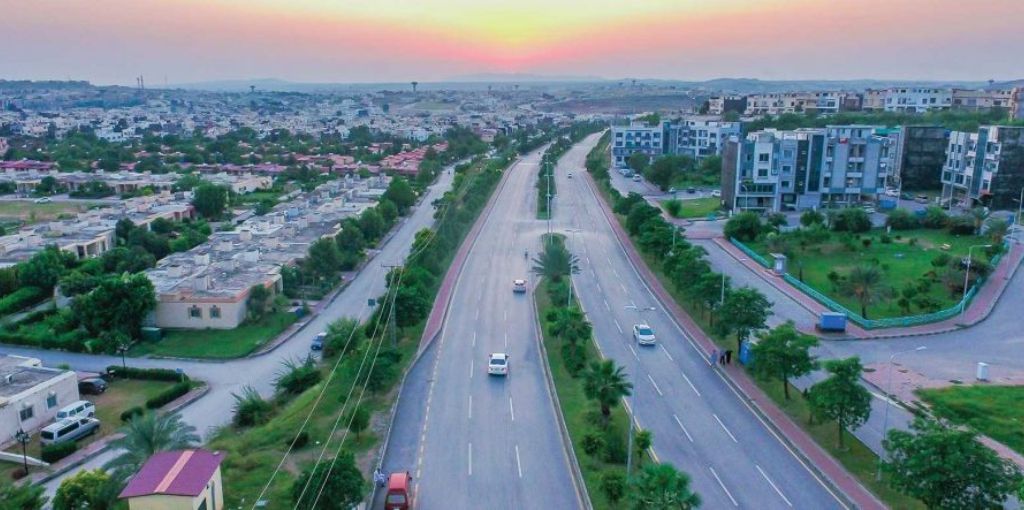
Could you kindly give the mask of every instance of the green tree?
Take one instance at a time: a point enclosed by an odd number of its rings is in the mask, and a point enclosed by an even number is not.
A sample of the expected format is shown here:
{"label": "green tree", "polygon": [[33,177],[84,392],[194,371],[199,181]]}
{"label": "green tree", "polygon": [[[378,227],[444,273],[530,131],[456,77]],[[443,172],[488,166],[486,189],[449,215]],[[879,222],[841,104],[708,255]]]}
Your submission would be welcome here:
{"label": "green tree", "polygon": [[[72,309],[81,324],[93,335],[98,336],[103,332],[118,331],[132,338],[139,338],[142,321],[156,305],[154,288],[150,280],[142,273],[122,275],[105,279],[93,290],[76,298],[72,304]],[[112,346],[104,346],[106,352],[112,352]]]}
{"label": "green tree", "polygon": [[635,433],[634,442],[639,466],[643,458],[643,454],[653,445],[653,434],[650,430],[644,429],[638,429]]}
{"label": "green tree", "polygon": [[763,232],[764,228],[759,217],[755,212],[747,211],[735,215],[726,222],[724,229],[724,235],[728,238],[734,238],[743,242],[753,242]]}
{"label": "green tree", "polygon": [[620,399],[631,394],[633,386],[627,379],[622,367],[616,366],[613,360],[607,359],[599,362],[592,362],[589,368],[583,373],[584,383],[584,392],[588,399],[596,401],[599,406],[606,427],[611,417],[611,409],[619,403]]}
{"label": "green tree", "polygon": [[397,206],[390,200],[386,199],[382,199],[376,207],[388,228],[394,224],[399,215]]}
{"label": "green tree", "polygon": [[852,269],[845,279],[844,284],[844,292],[847,296],[854,297],[860,305],[862,318],[868,319],[867,307],[878,299],[882,294],[883,289],[882,284],[883,275],[877,267],[872,265],[862,265]]}
{"label": "green tree", "polygon": [[123,480],[137,472],[149,457],[158,452],[190,448],[195,446],[200,440],[194,427],[183,422],[180,414],[160,414],[153,412],[148,412],[129,421],[121,430],[124,436],[110,443],[110,451],[121,452],[118,456],[105,464],[102,469],[111,472],[116,479]]}
{"label": "green tree", "polygon": [[292,488],[292,500],[296,507],[308,510],[350,510],[362,501],[365,493],[365,484],[359,469],[356,465],[353,455],[349,452],[342,452],[339,457],[318,462],[312,469],[306,469],[296,480]]}
{"label": "green tree", "polygon": [[254,207],[254,214],[258,216],[262,216],[267,214],[271,212],[276,204],[275,200],[269,199],[263,199],[256,203]]}
{"label": "green tree", "polygon": [[265,314],[267,310],[267,306],[272,296],[271,292],[262,284],[257,284],[250,288],[247,304],[247,310],[248,314],[252,319],[257,320],[261,319]]}
{"label": "green tree", "polygon": [[47,290],[52,290],[73,260],[73,256],[60,250],[55,246],[49,246],[35,254],[28,260],[18,265],[18,275],[21,285],[38,287]]}
{"label": "green tree", "polygon": [[817,210],[809,209],[800,215],[800,224],[804,227],[810,227],[814,225],[822,225],[825,221],[825,216]]}
{"label": "green tree", "polygon": [[54,510],[109,510],[116,507],[120,490],[120,483],[100,468],[93,470],[82,470],[63,480],[57,490],[52,503]]}
{"label": "green tree", "polygon": [[370,420],[370,413],[363,405],[359,405],[349,413],[348,420],[348,429],[356,435],[357,439],[362,435],[360,434],[368,428]]}
{"label": "green tree", "polygon": [[977,440],[977,434],[972,429],[951,426],[943,422],[917,418],[911,425],[911,431],[891,430],[883,443],[889,460],[883,464],[883,471],[889,475],[889,483],[893,488],[922,501],[928,509],[958,510],[1002,508],[1006,499],[1021,487],[1022,477],[1020,469],[1010,461],[999,457],[995,452]]}
{"label": "green tree", "polygon": [[320,382],[322,375],[318,368],[314,359],[309,355],[305,360],[300,362],[292,359],[282,361],[282,368],[278,373],[275,379],[274,384],[277,391],[284,394],[297,395]]}
{"label": "green tree", "polygon": [[340,269],[342,260],[336,242],[326,238],[316,240],[310,247],[305,262],[305,267],[316,276],[325,278],[335,275]]}
{"label": "green tree", "polygon": [[810,354],[810,349],[818,345],[818,340],[814,336],[803,334],[797,330],[793,322],[790,321],[773,329],[758,335],[760,341],[752,347],[753,364],[752,370],[757,376],[780,380],[784,387],[784,393],[786,400],[790,398],[788,382],[790,378],[799,377],[811,372],[816,366],[815,358]]}
{"label": "green tree", "polygon": [[857,207],[843,209],[835,214],[831,226],[833,230],[838,232],[842,231],[854,233],[858,233],[867,232],[871,227],[871,221],[869,216],[865,210]]}
{"label": "green tree", "polygon": [[859,427],[869,418],[871,410],[871,395],[859,382],[863,368],[858,357],[854,357],[841,360],[830,360],[825,363],[825,369],[830,374],[828,378],[813,385],[808,392],[808,400],[815,416],[836,421],[838,432],[837,445],[842,449],[844,431]]}
{"label": "green tree", "polygon": [[701,499],[690,487],[690,481],[689,476],[675,469],[672,465],[665,463],[647,465],[632,483],[630,489],[630,510],[658,510],[667,509],[688,510],[698,508],[701,504]]}
{"label": "green tree", "polygon": [[626,491],[626,480],[624,475],[620,471],[614,470],[606,471],[601,475],[600,486],[602,492],[610,504],[617,505],[625,495]]}
{"label": "green tree", "polygon": [[359,226],[364,238],[372,243],[380,239],[386,230],[386,226],[383,218],[375,208],[371,208],[364,211],[359,218]]}
{"label": "green tree", "polygon": [[328,326],[323,352],[324,357],[328,358],[347,352],[355,352],[365,335],[361,330],[359,321],[352,318],[341,318]]}
{"label": "green tree", "polygon": [[630,235],[638,235],[650,221],[654,219],[660,219],[660,210],[645,202],[641,202],[633,205],[630,209],[627,215],[626,228]]}
{"label": "green tree", "polygon": [[743,341],[749,337],[750,333],[756,330],[765,328],[767,319],[771,312],[772,304],[759,290],[748,287],[727,291],[725,301],[720,311],[721,315],[730,319],[720,321],[718,328],[720,333],[725,334],[735,332],[737,340],[737,352],[741,351]]}
{"label": "green tree", "polygon": [[209,183],[203,183],[196,187],[193,192],[192,204],[200,215],[205,218],[212,219],[219,219],[224,212],[227,205],[229,190],[222,186]]}
{"label": "green tree", "polygon": [[9,481],[0,479],[0,499],[3,503],[3,508],[9,510],[42,510],[48,499],[44,494],[45,488],[41,485],[27,483],[19,485],[12,484]]}
{"label": "green tree", "polygon": [[579,272],[578,258],[569,252],[565,246],[563,237],[558,236],[554,237],[545,237],[544,248],[540,255],[533,259],[533,272],[546,278],[553,282],[559,282],[563,277],[567,277],[570,273],[575,274]]}
{"label": "green tree", "polygon": [[416,193],[404,178],[396,177],[391,180],[386,191],[382,196],[382,199],[387,200],[395,205],[400,215],[405,216],[416,200]]}
{"label": "green tree", "polygon": [[637,151],[630,155],[627,159],[627,164],[634,172],[643,173],[647,168],[650,163],[650,156],[642,152]]}

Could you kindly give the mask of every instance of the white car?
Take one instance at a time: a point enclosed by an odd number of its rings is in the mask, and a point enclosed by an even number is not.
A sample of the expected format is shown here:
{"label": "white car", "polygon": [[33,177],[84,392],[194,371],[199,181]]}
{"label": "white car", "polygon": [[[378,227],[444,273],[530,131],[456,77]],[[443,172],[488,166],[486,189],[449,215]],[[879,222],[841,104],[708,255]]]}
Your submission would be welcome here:
{"label": "white car", "polygon": [[638,174],[633,174],[632,179],[632,181],[636,182],[640,182],[642,179],[640,175]]}
{"label": "white car", "polygon": [[527,284],[526,280],[522,279],[517,279],[513,281],[513,293],[525,293],[527,290]]}
{"label": "white car", "polygon": [[508,367],[509,357],[507,353],[492,353],[489,357],[487,370],[489,375],[497,375],[504,376],[508,375]]}
{"label": "white car", "polygon": [[34,200],[34,203],[39,204],[43,204],[52,202],[51,198],[47,197],[42,197]]}
{"label": "white car", "polygon": [[654,345],[656,341],[655,335],[652,329],[646,324],[635,324],[633,327],[633,336],[639,345]]}
{"label": "white car", "polygon": [[900,193],[897,189],[888,189],[884,191],[885,196],[892,197],[899,197]]}
{"label": "white car", "polygon": [[721,197],[721,191],[719,190],[712,190],[711,192],[711,196],[714,197]]}

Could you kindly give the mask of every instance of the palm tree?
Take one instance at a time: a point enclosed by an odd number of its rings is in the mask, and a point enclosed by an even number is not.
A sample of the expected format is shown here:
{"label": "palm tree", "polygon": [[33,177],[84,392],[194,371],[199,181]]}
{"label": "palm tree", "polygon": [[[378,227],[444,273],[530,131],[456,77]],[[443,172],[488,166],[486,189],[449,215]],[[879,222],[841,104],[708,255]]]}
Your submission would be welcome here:
{"label": "palm tree", "polygon": [[123,451],[120,455],[104,465],[104,469],[113,472],[114,476],[124,479],[136,472],[148,458],[157,452],[189,448],[201,441],[194,427],[183,422],[178,414],[159,415],[154,412],[148,412],[129,421],[122,429],[124,436],[111,442],[109,447],[114,451]]}
{"label": "palm tree", "polygon": [[613,360],[608,359],[603,361],[593,362],[584,374],[584,390],[587,398],[598,401],[604,422],[607,426],[611,413],[611,408],[617,404],[621,398],[631,395],[633,385],[628,382],[622,368],[616,366]]}
{"label": "palm tree", "polygon": [[571,274],[579,273],[578,258],[566,249],[561,239],[548,239],[545,243],[544,251],[537,257],[532,260],[534,264],[532,271],[549,279],[554,282],[561,281],[561,277]]}
{"label": "palm tree", "polygon": [[1001,244],[1009,231],[1009,223],[1005,220],[1001,218],[991,218],[986,221],[986,234],[990,239],[993,244]]}
{"label": "palm tree", "polygon": [[860,305],[861,309],[861,315],[864,319],[868,319],[867,312],[867,306],[880,296],[882,289],[882,272],[875,266],[868,265],[855,267],[847,276],[845,282],[845,293],[849,296],[855,297]]}
{"label": "palm tree", "polygon": [[689,510],[697,508],[701,505],[701,498],[689,488],[690,479],[688,475],[677,470],[670,464],[660,463],[645,466],[639,477],[633,481],[631,495],[631,510],[637,510],[676,509],[681,510]]}
{"label": "palm tree", "polygon": [[989,216],[989,212],[986,208],[978,206],[969,211],[968,215],[973,222],[975,235],[979,235],[982,227]]}

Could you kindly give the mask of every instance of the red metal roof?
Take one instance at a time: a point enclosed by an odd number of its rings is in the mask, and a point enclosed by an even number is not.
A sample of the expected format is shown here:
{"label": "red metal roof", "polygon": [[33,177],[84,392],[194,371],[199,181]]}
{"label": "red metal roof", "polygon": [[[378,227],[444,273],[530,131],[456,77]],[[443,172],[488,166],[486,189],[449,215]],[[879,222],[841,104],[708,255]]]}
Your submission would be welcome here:
{"label": "red metal roof", "polygon": [[223,458],[221,454],[199,449],[162,452],[155,454],[148,460],[120,494],[119,499],[159,494],[196,497],[201,494],[219,466]]}

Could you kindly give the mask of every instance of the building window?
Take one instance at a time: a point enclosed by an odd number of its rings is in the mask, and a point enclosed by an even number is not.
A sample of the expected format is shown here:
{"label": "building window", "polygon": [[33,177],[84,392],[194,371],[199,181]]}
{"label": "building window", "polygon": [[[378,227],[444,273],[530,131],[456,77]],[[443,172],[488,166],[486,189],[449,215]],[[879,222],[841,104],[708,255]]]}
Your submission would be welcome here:
{"label": "building window", "polygon": [[58,400],[56,394],[51,394],[47,396],[46,404],[48,409],[50,409],[57,406],[58,402]]}
{"label": "building window", "polygon": [[769,160],[770,155],[767,153],[762,153],[758,155],[758,161],[761,162],[768,162]]}
{"label": "building window", "polygon": [[190,307],[188,312],[190,318],[202,318],[202,310],[197,306],[192,305],[194,306]]}
{"label": "building window", "polygon": [[221,316],[221,311],[219,307],[215,305],[210,308],[210,317],[213,318],[220,318]]}
{"label": "building window", "polygon": [[34,408],[31,406],[24,408],[20,410],[19,415],[21,421],[25,421],[32,418],[34,415]]}

